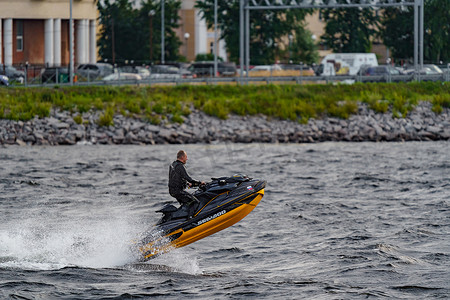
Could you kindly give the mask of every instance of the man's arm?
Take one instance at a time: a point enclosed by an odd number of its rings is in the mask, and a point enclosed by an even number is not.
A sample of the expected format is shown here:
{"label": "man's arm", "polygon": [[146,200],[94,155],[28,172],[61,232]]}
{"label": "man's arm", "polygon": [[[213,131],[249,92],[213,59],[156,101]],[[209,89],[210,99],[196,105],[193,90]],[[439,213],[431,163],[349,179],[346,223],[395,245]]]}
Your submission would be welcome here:
{"label": "man's arm", "polygon": [[195,180],[192,178],[190,176],[187,172],[187,171],[184,165],[181,165],[180,171],[181,177],[185,179],[187,181],[192,184],[201,184],[201,181]]}

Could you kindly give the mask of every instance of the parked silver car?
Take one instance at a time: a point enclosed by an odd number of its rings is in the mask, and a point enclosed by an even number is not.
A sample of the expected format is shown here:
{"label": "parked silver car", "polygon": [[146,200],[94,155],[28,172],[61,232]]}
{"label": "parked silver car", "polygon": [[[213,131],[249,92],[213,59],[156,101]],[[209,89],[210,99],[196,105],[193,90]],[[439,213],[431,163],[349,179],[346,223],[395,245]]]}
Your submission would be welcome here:
{"label": "parked silver car", "polygon": [[139,75],[134,73],[130,73],[122,72],[121,73],[117,72],[118,73],[114,73],[107,76],[102,79],[104,82],[119,81],[138,81],[142,80],[142,77]]}
{"label": "parked silver car", "polygon": [[118,68],[118,72],[121,73],[131,73],[138,74],[142,79],[146,79],[147,78],[150,76],[150,72],[149,69],[146,68],[141,66],[123,66]]}
{"label": "parked silver car", "polygon": [[151,71],[150,78],[153,79],[176,79],[181,78],[181,75],[180,70],[178,67],[167,65],[154,65],[151,67]]}
{"label": "parked silver car", "polygon": [[[443,72],[440,68],[433,64],[424,64],[422,69],[418,70],[421,75],[438,75],[443,74]],[[409,68],[408,68],[403,72],[406,74],[414,74],[415,72],[414,66]]]}
{"label": "parked silver car", "polygon": [[114,73],[114,69],[112,65],[105,63],[98,63],[94,64],[82,64],[78,66],[77,71],[78,78],[79,80],[83,80],[92,81],[100,79],[113,73]]}

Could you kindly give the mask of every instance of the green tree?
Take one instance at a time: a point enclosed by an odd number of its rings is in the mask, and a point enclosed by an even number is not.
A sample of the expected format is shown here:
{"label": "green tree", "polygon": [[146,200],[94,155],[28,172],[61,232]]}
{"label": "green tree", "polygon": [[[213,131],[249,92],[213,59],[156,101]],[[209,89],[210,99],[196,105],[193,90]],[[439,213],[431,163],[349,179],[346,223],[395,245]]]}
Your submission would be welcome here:
{"label": "green tree", "polygon": [[112,62],[119,62],[128,59],[135,59],[133,51],[134,45],[135,26],[136,14],[128,0],[116,0],[112,4],[110,0],[104,0],[103,5],[101,1],[98,2],[98,7],[100,15],[100,39],[98,40],[99,50],[99,54],[103,59],[107,59]]}
{"label": "green tree", "polygon": [[[446,62],[450,62],[450,1],[432,0],[425,0],[424,5],[424,60],[428,62],[434,62],[438,63],[441,61]],[[394,59],[407,59],[412,60],[414,55],[414,8],[410,6],[406,8],[391,7],[385,10],[383,14],[380,29],[380,35],[385,45],[391,49]]]}
{"label": "green tree", "polygon": [[378,18],[372,9],[368,8],[353,8],[341,9],[322,9],[321,11],[323,18],[326,23],[325,30],[325,34],[320,38],[335,52],[348,53],[371,52],[372,41],[376,34],[376,30],[378,22]]}
{"label": "green tree", "polygon": [[[144,26],[143,34],[142,36],[144,43],[143,47],[144,53],[143,57],[146,59],[150,59],[150,53],[152,53],[152,62],[161,59],[161,0],[144,0],[139,11],[139,17],[141,26]],[[176,61],[180,59],[179,49],[182,43],[176,34],[175,29],[179,27],[179,22],[180,18],[178,12],[181,7],[181,1],[177,0],[165,0],[164,5],[165,14],[164,15],[165,39],[164,47],[165,49],[165,61]],[[150,51],[150,34],[152,37],[152,51]],[[151,16],[151,11],[155,15]],[[152,23],[150,26],[150,20]]]}
{"label": "green tree", "polygon": [[319,58],[318,51],[318,47],[315,41],[312,36],[312,33],[308,30],[304,28],[307,26],[296,27],[292,48],[293,48],[292,56],[292,60],[296,62],[301,62],[309,64],[318,62]]}
{"label": "green tree", "polygon": [[[161,1],[157,0],[148,0],[142,1],[140,8],[133,8],[131,0],[107,0],[98,2],[98,7],[100,14],[100,22],[101,28],[99,42],[99,55],[104,59],[113,62],[113,48],[114,54],[115,62],[122,63],[126,60],[133,60],[140,63],[147,63],[161,60]],[[179,59],[179,49],[181,42],[176,35],[174,30],[179,27],[179,19],[178,12],[182,3],[178,0],[165,0],[165,61],[175,61]],[[153,40],[150,43],[150,34]],[[114,39],[114,48],[112,42]]]}
{"label": "green tree", "polygon": [[[285,44],[289,34],[295,34],[297,28],[304,26],[303,21],[307,13],[311,10],[297,9],[291,10],[250,10],[250,54],[251,64],[267,64],[274,63],[276,55],[279,51],[280,45]],[[228,1],[218,1],[218,26],[221,30],[221,34],[220,38],[225,40],[228,53],[230,54],[230,60],[239,63],[239,39],[240,35],[239,12],[239,0],[230,0]],[[198,0],[196,5],[203,13],[209,28],[213,28],[214,24],[214,0]],[[294,48],[291,52],[298,53],[303,49]],[[298,43],[290,46],[297,47]]]}
{"label": "green tree", "polygon": [[391,56],[395,59],[410,59],[413,57],[414,49],[414,16],[413,11],[410,7],[406,8],[402,8],[392,7],[385,10],[381,19],[379,34],[386,46],[391,49]]}
{"label": "green tree", "polygon": [[[214,59],[214,54],[212,53],[200,53],[196,55],[195,60],[195,61],[199,62],[200,61],[213,61]],[[220,57],[217,58],[219,62],[224,60]]]}

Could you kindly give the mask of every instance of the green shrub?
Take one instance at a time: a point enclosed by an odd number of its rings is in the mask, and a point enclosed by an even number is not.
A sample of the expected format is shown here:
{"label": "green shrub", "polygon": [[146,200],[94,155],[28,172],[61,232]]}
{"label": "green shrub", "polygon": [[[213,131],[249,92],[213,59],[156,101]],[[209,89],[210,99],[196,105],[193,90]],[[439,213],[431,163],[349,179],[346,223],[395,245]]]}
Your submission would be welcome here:
{"label": "green shrub", "polygon": [[394,93],[393,98],[393,116],[397,118],[404,117],[406,117],[407,112],[408,114],[407,101],[405,96]]}
{"label": "green shrub", "polygon": [[377,92],[365,91],[361,93],[361,101],[362,101],[368,104],[370,109],[374,110],[376,112],[381,113],[385,113],[388,111],[389,107],[389,101],[383,100],[383,96]]}
{"label": "green shrub", "polygon": [[129,100],[125,102],[125,107],[128,111],[132,113],[139,114],[141,112],[141,108],[139,104],[139,103],[136,102],[132,100]]}
{"label": "green shrub", "polygon": [[151,124],[155,125],[159,125],[161,123],[161,119],[160,116],[156,115],[147,115],[147,119]]}
{"label": "green shrub", "polygon": [[345,85],[256,85],[242,86],[222,85],[196,86],[184,85],[173,87],[135,87],[83,86],[48,88],[16,88],[0,89],[0,117],[26,120],[35,116],[44,117],[50,114],[51,109],[58,109],[80,114],[93,110],[103,111],[102,117],[107,125],[112,121],[112,111],[131,116],[148,118],[150,122],[157,123],[169,116],[176,116],[175,120],[180,121],[179,117],[191,114],[190,106],[225,120],[230,113],[241,115],[263,114],[269,117],[294,120],[305,123],[310,119],[328,115],[346,119],[352,114],[357,112],[357,101],[366,102],[373,111],[385,113],[392,107],[392,113],[397,117],[403,117],[420,101],[431,101],[434,112],[440,112],[445,107],[450,107],[450,83],[381,83]]}
{"label": "green shrub", "polygon": [[343,101],[335,104],[331,104],[328,109],[328,113],[332,116],[343,119],[348,119],[350,115],[356,113],[358,108],[357,104],[355,102],[347,101]]}
{"label": "green shrub", "polygon": [[438,114],[442,113],[443,109],[443,107],[449,108],[450,106],[450,94],[438,94],[433,96],[431,101],[432,105],[432,110],[437,114]]}
{"label": "green shrub", "polygon": [[81,124],[83,123],[83,119],[81,115],[77,115],[73,117],[74,122],[80,125]]}
{"label": "green shrub", "polygon": [[[32,114],[36,115],[40,118],[41,118],[50,117],[51,107],[50,103],[36,103],[34,109],[32,109]],[[30,120],[32,118],[31,116]]]}
{"label": "green shrub", "polygon": [[156,103],[152,105],[152,109],[155,113],[160,114],[164,113],[165,109],[163,104],[161,103]]}
{"label": "green shrub", "polygon": [[180,113],[184,116],[187,116],[191,114],[191,110],[188,105],[185,105],[183,108],[182,113]]}
{"label": "green shrub", "polygon": [[203,105],[202,110],[207,114],[212,115],[210,116],[215,116],[221,119],[227,119],[228,117],[229,112],[227,108],[221,105],[217,102],[213,100],[207,100],[205,104]]}
{"label": "green shrub", "polygon": [[299,102],[296,106],[296,108],[295,108],[297,116],[299,116],[299,122],[303,124],[306,124],[310,118],[315,118],[316,116],[316,112],[313,106],[309,103],[303,102]]}
{"label": "green shrub", "polygon": [[172,122],[175,122],[180,124],[184,122],[184,120],[180,115],[176,114],[172,116]]}
{"label": "green shrub", "polygon": [[114,125],[113,119],[114,115],[114,110],[112,106],[109,106],[104,112],[104,113],[100,115],[98,122],[99,126],[110,126]]}

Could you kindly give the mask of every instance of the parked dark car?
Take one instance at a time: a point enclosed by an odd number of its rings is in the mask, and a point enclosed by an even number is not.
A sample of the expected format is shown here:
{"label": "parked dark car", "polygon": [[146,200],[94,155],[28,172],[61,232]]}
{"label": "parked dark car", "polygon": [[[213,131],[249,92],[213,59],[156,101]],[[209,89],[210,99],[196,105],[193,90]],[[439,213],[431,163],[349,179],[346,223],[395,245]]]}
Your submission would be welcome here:
{"label": "parked dark car", "polygon": [[7,66],[0,64],[0,75],[4,75],[8,77],[9,79],[13,81],[17,81],[21,83],[23,83],[25,78],[25,72],[23,71],[17,70],[15,67],[11,66]]}
{"label": "parked dark car", "polygon": [[[190,71],[198,77],[212,77],[214,73],[214,62],[211,62],[196,62],[192,64],[188,69]],[[237,73],[237,69],[235,63],[230,63],[218,62],[217,68],[218,76],[223,77],[234,77]]]}
{"label": "parked dark car", "polygon": [[390,74],[391,75],[401,75],[401,73],[399,70],[394,67],[385,65],[386,66],[382,66],[370,67],[366,69],[364,75],[370,76]]}
{"label": "parked dark car", "polygon": [[100,79],[113,73],[114,73],[114,69],[112,65],[111,64],[103,63],[96,63],[94,64],[83,64],[79,65],[76,72],[78,76],[79,79],[81,79],[89,81]]}
{"label": "parked dark car", "polygon": [[164,66],[165,65],[174,66],[180,69],[188,69],[190,65],[190,63],[182,62],[165,62]]}
{"label": "parked dark car", "polygon": [[190,70],[183,68],[176,67],[176,66],[171,64],[169,65],[155,65],[151,66],[151,71],[150,78],[156,79],[159,78],[170,78],[174,79],[183,78],[194,78],[197,76],[190,71]]}
{"label": "parked dark car", "polygon": [[366,75],[366,73],[368,69],[373,67],[373,66],[368,64],[364,64],[362,65],[361,66],[359,70],[358,69],[357,75]]}
{"label": "parked dark car", "polygon": [[47,67],[49,68],[45,68],[41,74],[41,79],[43,84],[48,83],[66,83],[70,82],[69,71],[67,67]]}
{"label": "parked dark car", "polygon": [[363,72],[362,76],[371,76],[374,78],[368,78],[364,79],[364,81],[375,82],[383,82],[392,81],[394,82],[403,81],[405,80],[398,77],[398,76],[403,74],[398,69],[392,66],[388,65],[381,65],[383,66],[378,66],[366,68]]}
{"label": "parked dark car", "polygon": [[153,65],[152,67],[151,65],[150,78],[153,79],[176,79],[181,78],[180,69],[177,67],[169,65]]}
{"label": "parked dark car", "polygon": [[0,86],[7,86],[9,85],[9,81],[8,77],[4,75],[0,75]]}
{"label": "parked dark car", "polygon": [[182,62],[167,62],[163,65],[173,66],[178,68],[181,76],[181,78],[196,78],[196,75],[188,68],[192,65],[190,63]]}

